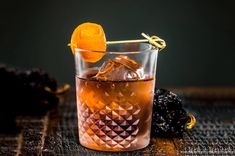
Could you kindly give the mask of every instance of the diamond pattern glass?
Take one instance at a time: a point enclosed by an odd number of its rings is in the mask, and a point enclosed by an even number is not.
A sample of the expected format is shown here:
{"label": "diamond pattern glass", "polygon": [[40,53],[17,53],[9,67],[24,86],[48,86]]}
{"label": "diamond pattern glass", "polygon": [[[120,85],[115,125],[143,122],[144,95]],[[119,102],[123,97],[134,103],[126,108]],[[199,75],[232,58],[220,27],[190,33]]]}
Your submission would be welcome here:
{"label": "diamond pattern glass", "polygon": [[143,144],[150,141],[144,137],[149,138],[150,126],[152,103],[154,81],[152,79],[140,81],[120,82],[97,81],[81,79],[77,78],[77,86],[79,91],[77,94],[79,130],[80,143],[84,146],[90,148],[99,150],[112,151],[131,150],[134,148],[142,148]]}

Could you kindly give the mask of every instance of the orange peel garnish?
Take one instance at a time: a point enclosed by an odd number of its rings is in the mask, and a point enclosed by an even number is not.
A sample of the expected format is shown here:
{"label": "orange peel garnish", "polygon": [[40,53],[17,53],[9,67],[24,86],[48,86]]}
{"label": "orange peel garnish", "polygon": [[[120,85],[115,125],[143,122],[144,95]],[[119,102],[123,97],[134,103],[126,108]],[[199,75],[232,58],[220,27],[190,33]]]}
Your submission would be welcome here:
{"label": "orange peel garnish", "polygon": [[76,48],[80,49],[84,49],[84,51],[80,50],[80,54],[83,59],[87,62],[96,62],[98,61],[104,56],[106,48],[106,39],[104,31],[101,25],[94,23],[87,22],[80,25],[74,30],[72,34],[70,46],[73,53],[74,54],[75,54],[75,50]]}

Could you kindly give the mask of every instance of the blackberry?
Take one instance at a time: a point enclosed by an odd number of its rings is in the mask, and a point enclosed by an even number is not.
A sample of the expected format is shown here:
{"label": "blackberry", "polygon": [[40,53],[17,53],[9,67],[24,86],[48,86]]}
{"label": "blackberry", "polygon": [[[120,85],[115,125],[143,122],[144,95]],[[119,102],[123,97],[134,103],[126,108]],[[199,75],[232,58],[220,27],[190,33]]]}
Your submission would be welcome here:
{"label": "blackberry", "polygon": [[154,137],[158,136],[163,137],[180,137],[186,129],[186,126],[191,126],[195,124],[195,118],[191,115],[188,115],[184,109],[183,108],[181,99],[175,94],[167,90],[163,89],[156,89],[155,92],[153,106],[153,113],[152,126],[151,135]]}
{"label": "blackberry", "polygon": [[57,83],[55,79],[49,76],[49,74],[44,71],[40,69],[35,69],[25,70],[13,68],[8,67],[0,64],[0,121],[1,125],[0,127],[0,131],[4,131],[10,127],[14,127],[15,123],[15,117],[19,115],[42,115],[57,105],[59,101],[58,94],[57,90],[61,93],[67,90],[63,89],[57,87]]}

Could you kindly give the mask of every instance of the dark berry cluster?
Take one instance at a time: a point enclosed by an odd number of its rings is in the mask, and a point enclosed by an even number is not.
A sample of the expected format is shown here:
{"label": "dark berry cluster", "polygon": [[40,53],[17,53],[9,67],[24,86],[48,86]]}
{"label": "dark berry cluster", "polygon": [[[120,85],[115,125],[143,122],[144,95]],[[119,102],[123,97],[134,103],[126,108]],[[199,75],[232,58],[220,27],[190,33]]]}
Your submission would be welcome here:
{"label": "dark berry cluster", "polygon": [[42,115],[48,110],[52,108],[57,104],[59,100],[55,93],[57,89],[57,84],[56,80],[52,78],[45,72],[39,69],[23,70],[7,67],[4,65],[0,65],[0,109],[0,120],[1,122],[0,129],[4,129],[14,124],[15,116],[22,115]]}
{"label": "dark berry cluster", "polygon": [[157,89],[155,91],[153,107],[153,111],[152,128],[151,132],[152,136],[171,137],[177,137],[182,136],[182,135],[186,128],[186,124],[189,120],[189,119],[186,114],[186,112],[183,108],[182,106],[182,102],[179,97],[175,94],[167,90],[163,89]]}

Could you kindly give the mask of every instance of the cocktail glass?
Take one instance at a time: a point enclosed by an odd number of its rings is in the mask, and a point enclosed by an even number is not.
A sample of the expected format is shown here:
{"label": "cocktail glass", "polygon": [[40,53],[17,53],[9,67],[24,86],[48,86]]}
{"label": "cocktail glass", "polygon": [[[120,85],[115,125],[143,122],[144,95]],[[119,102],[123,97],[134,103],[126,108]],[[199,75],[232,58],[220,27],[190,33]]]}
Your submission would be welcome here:
{"label": "cocktail glass", "polygon": [[[152,115],[152,108],[156,75],[156,67],[157,63],[158,49],[151,45],[146,43],[128,43],[124,44],[118,44],[108,45],[106,52],[94,51],[79,49],[75,50],[76,85],[77,108],[78,116],[79,138],[80,144],[88,148],[103,151],[132,151],[146,147],[150,141],[150,135]],[[83,54],[88,52],[94,54],[94,56],[100,56],[103,58],[96,62],[87,62],[82,58]]]}

